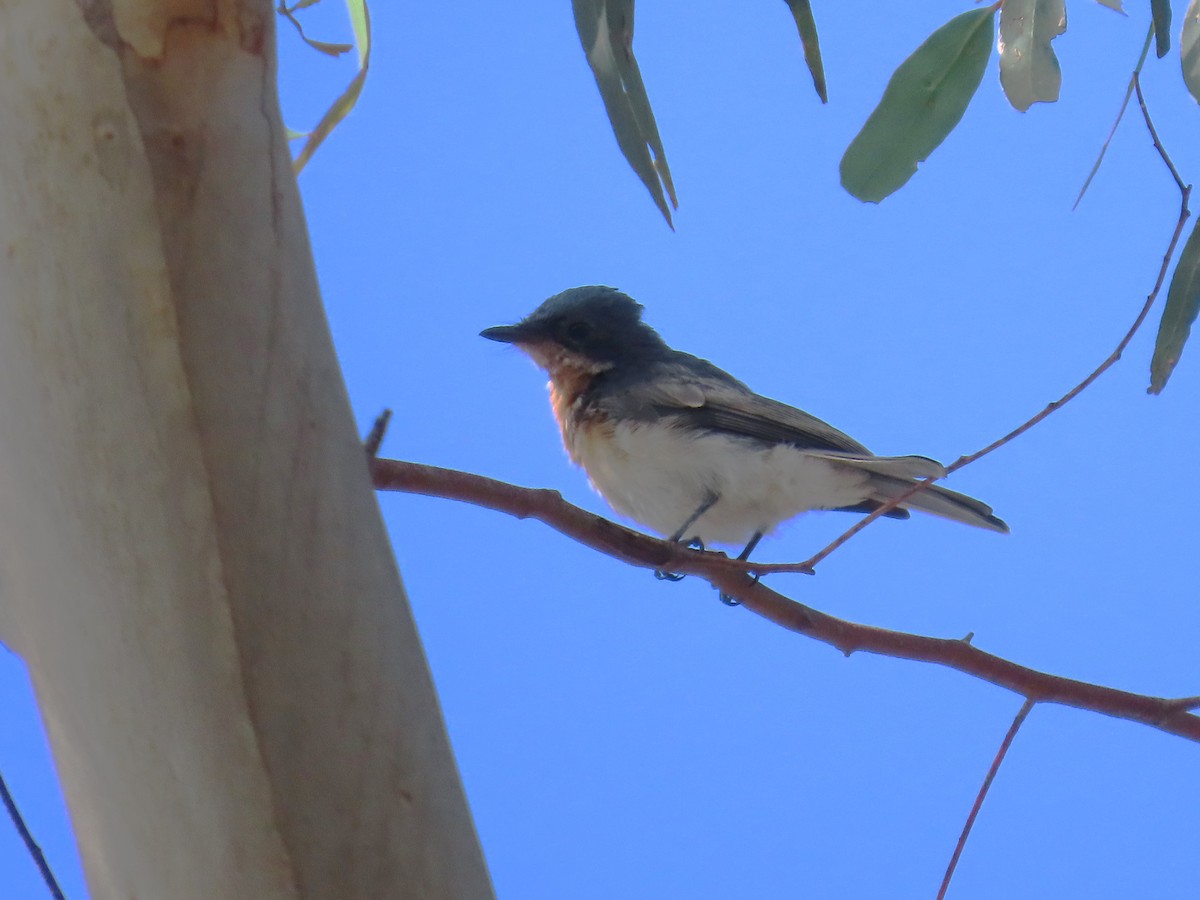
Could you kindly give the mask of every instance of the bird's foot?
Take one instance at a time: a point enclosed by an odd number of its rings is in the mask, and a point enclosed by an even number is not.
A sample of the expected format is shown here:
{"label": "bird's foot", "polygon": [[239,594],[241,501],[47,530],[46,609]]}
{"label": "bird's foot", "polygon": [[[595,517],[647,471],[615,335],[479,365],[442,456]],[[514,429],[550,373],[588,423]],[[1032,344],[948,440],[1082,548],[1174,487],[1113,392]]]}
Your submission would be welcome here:
{"label": "bird's foot", "polygon": [[[667,572],[662,570],[655,570],[654,575],[656,579],[672,582],[678,582],[682,580],[686,577],[684,574]],[[697,538],[693,538],[686,543],[689,548],[703,552],[706,546]],[[683,542],[679,540],[675,542]]]}
{"label": "bird's foot", "polygon": [[[729,607],[735,607],[741,605],[741,601],[734,597],[719,590],[719,598],[720,602]],[[752,573],[751,577],[754,583],[758,583],[760,577],[760,573]]]}
{"label": "bird's foot", "polygon": [[[739,562],[747,560],[766,532],[760,530],[754,533],[738,557]],[[741,605],[741,601],[723,592],[719,592],[719,598],[722,603],[728,606],[736,606]],[[752,578],[754,583],[758,583],[760,577],[760,573],[749,573]]]}

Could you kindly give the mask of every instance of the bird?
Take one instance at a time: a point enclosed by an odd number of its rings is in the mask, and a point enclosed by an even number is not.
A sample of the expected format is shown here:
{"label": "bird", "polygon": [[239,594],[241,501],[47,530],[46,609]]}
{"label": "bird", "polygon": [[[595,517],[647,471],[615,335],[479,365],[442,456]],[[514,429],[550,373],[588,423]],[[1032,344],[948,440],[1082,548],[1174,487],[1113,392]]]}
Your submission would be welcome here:
{"label": "bird", "polygon": [[[643,318],[643,305],[613,287],[592,285],[572,288],[552,296],[517,323],[484,329],[481,337],[517,346],[549,375],[550,403],[570,459],[584,470],[595,489],[618,512],[662,536],[703,549],[713,545],[742,546],[738,559],[747,560],[761,539],[785,521],[811,509],[869,513],[911,489],[918,480],[946,476],[945,466],[925,456],[875,456],[861,443],[809,413],[761,395],[711,362],[672,347]],[[908,498],[884,515],[905,520],[912,509],[1005,534],[1010,528],[986,503],[935,484]]]}

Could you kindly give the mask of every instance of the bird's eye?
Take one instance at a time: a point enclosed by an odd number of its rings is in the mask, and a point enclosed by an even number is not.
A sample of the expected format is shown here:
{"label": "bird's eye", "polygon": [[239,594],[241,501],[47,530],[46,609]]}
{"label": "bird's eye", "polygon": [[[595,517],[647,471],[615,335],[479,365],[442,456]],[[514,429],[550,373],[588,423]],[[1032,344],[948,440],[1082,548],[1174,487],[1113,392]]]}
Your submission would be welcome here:
{"label": "bird's eye", "polygon": [[583,321],[575,321],[568,325],[566,329],[566,333],[569,338],[575,341],[584,341],[591,335],[592,329],[590,325]]}

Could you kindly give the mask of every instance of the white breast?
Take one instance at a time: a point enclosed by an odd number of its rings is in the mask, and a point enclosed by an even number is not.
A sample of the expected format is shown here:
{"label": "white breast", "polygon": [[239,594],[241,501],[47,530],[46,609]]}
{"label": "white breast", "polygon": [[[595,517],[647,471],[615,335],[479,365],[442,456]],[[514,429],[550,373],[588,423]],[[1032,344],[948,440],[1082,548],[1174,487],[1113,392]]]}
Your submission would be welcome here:
{"label": "white breast", "polygon": [[668,425],[618,425],[610,435],[597,430],[576,433],[569,449],[588,474],[594,486],[615,509],[664,536],[673,535],[714,492],[719,499],[682,537],[697,537],[706,544],[744,544],[757,532],[767,533],[783,521],[805,510],[853,505],[867,498],[866,474],[813,457],[784,444],[765,448],[751,440],[707,432],[697,435]]}

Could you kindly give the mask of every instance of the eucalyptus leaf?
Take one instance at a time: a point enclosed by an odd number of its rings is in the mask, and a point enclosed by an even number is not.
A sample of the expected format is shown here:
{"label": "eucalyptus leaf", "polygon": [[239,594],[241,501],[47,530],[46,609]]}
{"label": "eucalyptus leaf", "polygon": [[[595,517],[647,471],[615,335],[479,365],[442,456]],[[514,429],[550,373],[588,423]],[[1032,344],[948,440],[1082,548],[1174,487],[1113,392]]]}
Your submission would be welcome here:
{"label": "eucalyptus leaf", "polygon": [[368,63],[371,44],[369,14],[366,0],[344,0],[346,5],[355,39],[355,43],[358,53],[358,60],[360,68],[366,69]]}
{"label": "eucalyptus leaf", "polygon": [[366,0],[345,0],[350,17],[359,59],[359,70],[341,94],[331,105],[311,132],[307,132],[307,139],[293,162],[293,170],[299,174],[320,145],[355,106],[365,83],[369,68],[371,45],[370,18]]}
{"label": "eucalyptus leaf", "polygon": [[307,44],[320,52],[333,57],[338,57],[354,49],[354,45],[345,43],[327,42],[309,38],[305,35],[301,35]]}
{"label": "eucalyptus leaf", "polygon": [[634,7],[633,0],[572,0],[577,31],[598,87],[615,136],[622,153],[650,193],[657,207],[672,228],[671,208],[677,208],[677,202],[669,169],[648,97],[632,50]]}
{"label": "eucalyptus leaf", "polygon": [[[1077,208],[1099,170],[1108,148],[1125,113],[1135,89],[1135,82],[1132,76],[1129,82],[1116,120],[1113,124],[1102,146],[1098,156],[1077,196],[1072,208]],[[1134,69],[1135,76],[1139,76],[1145,62],[1155,33],[1152,24],[1148,29],[1143,47]]]}
{"label": "eucalyptus leaf", "polygon": [[785,0],[791,11],[801,39],[805,60],[813,81],[815,89],[823,104],[828,102],[827,89],[815,20],[809,0]]}
{"label": "eucalyptus leaf", "polygon": [[1192,97],[1200,103],[1200,0],[1191,0],[1186,13],[1180,39],[1181,62],[1184,81]]}
{"label": "eucalyptus leaf", "polygon": [[1170,50],[1170,30],[1172,14],[1169,0],[1150,0],[1152,19],[1155,36],[1156,54],[1158,58],[1163,58]]}
{"label": "eucalyptus leaf", "polygon": [[841,182],[849,193],[866,202],[879,202],[905,184],[961,119],[980,83],[990,55],[997,5],[963,12],[937,30],[897,68],[876,108],[846,151],[840,165]]}
{"label": "eucalyptus leaf", "polygon": [[1123,14],[1125,13],[1122,7],[1122,0],[1097,0],[1100,4]]}
{"label": "eucalyptus leaf", "polygon": [[335,58],[353,49],[353,44],[325,42],[308,37],[299,19],[295,16],[295,12],[313,4],[318,0],[309,0],[309,2],[301,2],[291,7],[281,4],[276,11],[291,22],[296,29],[301,39],[312,48]]}
{"label": "eucalyptus leaf", "polygon": [[1007,0],[1001,11],[999,27],[1000,76],[1003,89],[1013,107],[1022,112],[1026,112],[1033,103],[1058,101],[1061,84],[1061,72],[1051,42],[1066,31],[1065,0]]}
{"label": "eucalyptus leaf", "polygon": [[1179,359],[1200,307],[1200,219],[1194,226],[1181,254],[1173,274],[1152,357],[1150,393],[1157,394],[1162,391]]}

